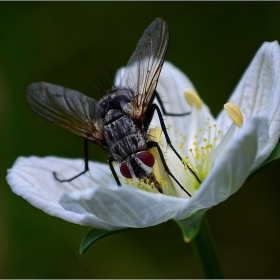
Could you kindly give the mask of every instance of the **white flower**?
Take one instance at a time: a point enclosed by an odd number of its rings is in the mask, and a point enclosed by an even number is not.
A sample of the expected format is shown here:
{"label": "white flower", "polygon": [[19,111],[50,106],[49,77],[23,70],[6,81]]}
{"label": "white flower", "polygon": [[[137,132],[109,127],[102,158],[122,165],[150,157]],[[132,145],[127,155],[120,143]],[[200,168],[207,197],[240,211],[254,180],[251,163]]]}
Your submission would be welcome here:
{"label": "white flower", "polygon": [[[280,74],[280,49],[277,42],[264,43],[257,53],[228,102],[237,106],[244,116],[244,122],[237,116],[242,126],[239,129],[224,109],[215,121],[207,106],[194,94],[195,90],[193,86],[186,76],[171,64],[166,62],[162,70],[157,89],[161,96],[168,112],[176,113],[192,111],[190,115],[182,117],[164,117],[172,143],[185,160],[185,166],[165,144],[165,138],[159,136],[159,129],[153,126],[151,132],[158,140],[165,154],[167,162],[175,176],[192,196],[190,197],[167,175],[158,160],[155,169],[156,176],[162,176],[161,182],[164,194],[159,193],[148,185],[140,182],[140,188],[148,188],[148,192],[124,183],[126,179],[122,179],[123,187],[117,187],[108,165],[95,162],[89,162],[90,172],[69,183],[60,183],[54,179],[52,172],[56,171],[62,178],[70,177],[80,172],[83,165],[83,160],[74,160],[51,157],[42,158],[34,157],[25,158],[20,156],[8,173],[7,180],[13,191],[33,205],[49,214],[77,224],[110,230],[129,227],[136,228],[151,226],[164,222],[170,219],[181,220],[186,219],[199,210],[209,208],[223,201],[240,188],[246,179],[257,167],[261,165],[274,149],[280,136]],[[201,184],[187,168],[186,164],[196,172]],[[190,102],[191,106],[187,103],[184,95],[185,89]],[[233,112],[238,112],[237,108],[228,105]],[[159,126],[155,116],[154,125]]]}

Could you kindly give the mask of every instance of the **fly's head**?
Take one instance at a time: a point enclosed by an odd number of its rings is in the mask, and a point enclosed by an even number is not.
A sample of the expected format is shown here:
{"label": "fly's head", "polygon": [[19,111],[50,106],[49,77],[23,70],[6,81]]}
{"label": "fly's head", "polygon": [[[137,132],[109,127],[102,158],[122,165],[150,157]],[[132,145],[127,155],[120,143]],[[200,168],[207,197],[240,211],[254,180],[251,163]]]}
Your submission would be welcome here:
{"label": "fly's head", "polygon": [[154,157],[150,152],[146,151],[140,151],[140,152],[133,154],[125,159],[121,164],[120,167],[120,171],[123,176],[128,179],[132,179],[133,178],[135,179],[147,181],[154,182],[155,185],[158,184],[153,174],[153,167],[155,162],[155,158]]}

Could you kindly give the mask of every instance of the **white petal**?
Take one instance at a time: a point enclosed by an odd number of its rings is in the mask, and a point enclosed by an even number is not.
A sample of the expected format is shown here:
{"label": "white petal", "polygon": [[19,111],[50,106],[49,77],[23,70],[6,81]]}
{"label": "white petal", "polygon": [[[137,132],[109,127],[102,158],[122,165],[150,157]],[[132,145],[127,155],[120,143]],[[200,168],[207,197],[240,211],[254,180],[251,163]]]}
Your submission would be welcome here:
{"label": "white petal", "polygon": [[185,208],[188,201],[184,199],[167,196],[160,194],[155,194],[135,189],[130,188],[126,186],[119,187],[121,188],[108,190],[108,189],[101,188],[67,194],[61,199],[61,204],[67,209],[73,209],[77,207],[84,209],[89,213],[84,222],[85,223],[91,226],[91,214],[92,214],[104,221],[120,227],[129,227],[136,228],[152,226],[166,221],[173,218],[178,219],[184,218],[181,214],[183,208]]}
{"label": "white petal", "polygon": [[[268,118],[269,124],[269,130],[267,139],[262,138],[259,142],[259,151],[253,168],[255,168],[263,162],[270,154],[278,141],[280,134],[280,112],[279,108],[280,104],[280,48],[277,41],[270,43],[264,43],[255,56],[228,102],[232,103],[238,106],[244,115],[246,121],[255,116],[263,116]],[[225,131],[231,122],[224,111],[218,116],[218,121]]]}
{"label": "white petal", "polygon": [[268,124],[266,118],[256,117],[252,119],[244,126],[230,143],[228,147],[217,161],[205,180],[201,185],[198,191],[190,201],[189,209],[186,210],[187,214],[191,210],[199,210],[199,209],[211,207],[225,200],[240,188],[250,173],[258,150],[258,140],[260,134],[268,131]]}
{"label": "white petal", "polygon": [[[110,172],[108,166],[104,164],[89,162],[90,174],[83,175],[69,183],[60,183],[54,179],[52,172],[55,171],[60,178],[68,178],[77,174],[83,170],[84,165],[83,160],[72,160],[53,157],[40,158],[36,157],[28,157],[30,158],[19,157],[12,168],[8,170],[7,181],[13,192],[27,200],[32,205],[53,216],[58,217],[70,222],[85,225],[84,219],[88,214],[85,210],[75,212],[66,210],[60,205],[59,201],[65,193],[70,193],[98,187],[102,185],[103,188],[108,188],[109,185],[113,185],[117,188],[115,181],[109,176]],[[92,215],[92,226],[97,228],[112,229],[112,225]]]}
{"label": "white petal", "polygon": [[61,218],[67,221],[81,225],[111,230],[127,227],[144,227],[159,224],[172,218],[179,219],[183,218],[181,214],[182,209],[186,207],[187,200],[158,194],[154,194],[131,188],[127,186],[117,187],[114,179],[110,177],[109,167],[105,164],[89,162],[90,174],[83,175],[69,183],[61,183],[55,180],[52,173],[55,170],[60,178],[68,178],[80,172],[83,167],[83,160],[72,160],[53,157],[40,158],[36,157],[32,157],[28,158],[20,157],[8,172],[7,180],[13,192],[21,196],[34,206],[53,216]]}
{"label": "white petal", "polygon": [[191,108],[185,99],[184,94],[185,89],[195,89],[193,85],[186,75],[171,63],[166,61],[163,66],[158,82],[157,89],[164,104],[166,111],[170,113],[181,113],[190,112]]}
{"label": "white petal", "polygon": [[[187,89],[195,89],[193,85],[186,75],[172,64],[169,62],[165,62],[163,66],[162,70],[157,87],[157,91],[158,91],[163,102],[165,108],[168,113],[183,113],[190,112],[193,110],[187,102],[184,96],[184,91]],[[179,136],[175,134],[176,130],[182,133],[188,138],[190,130],[189,128],[191,120],[191,114],[184,117],[176,117],[164,116],[165,121],[166,125],[171,125],[173,129],[168,131],[170,133],[170,137],[173,142],[177,140]],[[202,110],[198,111],[198,125],[202,126],[201,125],[201,119],[203,119],[203,124],[207,117],[213,118],[209,109],[203,102],[203,106]]]}

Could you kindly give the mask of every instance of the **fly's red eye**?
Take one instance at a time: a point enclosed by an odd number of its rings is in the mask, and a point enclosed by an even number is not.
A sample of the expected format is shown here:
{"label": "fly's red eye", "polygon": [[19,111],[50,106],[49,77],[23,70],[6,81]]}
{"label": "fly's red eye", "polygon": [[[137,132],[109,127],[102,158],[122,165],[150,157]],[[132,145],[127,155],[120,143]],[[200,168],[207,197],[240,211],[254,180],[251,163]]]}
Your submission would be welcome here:
{"label": "fly's red eye", "polygon": [[129,179],[133,177],[132,176],[130,172],[126,162],[122,162],[122,163],[120,167],[120,171],[121,173],[124,177]]}
{"label": "fly's red eye", "polygon": [[137,157],[146,165],[149,167],[153,167],[153,166],[155,162],[154,156],[149,152],[145,151],[143,151],[138,153],[137,152]]}

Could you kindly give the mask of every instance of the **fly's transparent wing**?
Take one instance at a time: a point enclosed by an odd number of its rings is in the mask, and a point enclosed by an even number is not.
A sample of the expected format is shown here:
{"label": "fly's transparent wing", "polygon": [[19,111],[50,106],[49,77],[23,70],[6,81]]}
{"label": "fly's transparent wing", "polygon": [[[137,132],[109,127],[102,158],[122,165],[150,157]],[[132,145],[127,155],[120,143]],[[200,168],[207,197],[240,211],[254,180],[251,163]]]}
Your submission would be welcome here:
{"label": "fly's transparent wing", "polygon": [[39,115],[49,121],[74,134],[94,142],[101,144],[103,139],[102,129],[103,125],[102,120],[96,120],[95,116],[97,108],[97,101],[80,93],[80,92],[69,89],[59,86],[43,82],[39,82],[30,85],[27,90],[27,100],[32,109]]}
{"label": "fly's transparent wing", "polygon": [[145,118],[145,113],[153,99],[159,76],[164,62],[169,42],[169,31],[167,23],[162,18],[156,18],[145,31],[138,43],[134,52],[128,62],[123,75],[118,86],[121,88],[127,88],[130,90],[134,100],[127,106],[131,108],[128,114],[143,121]]}

